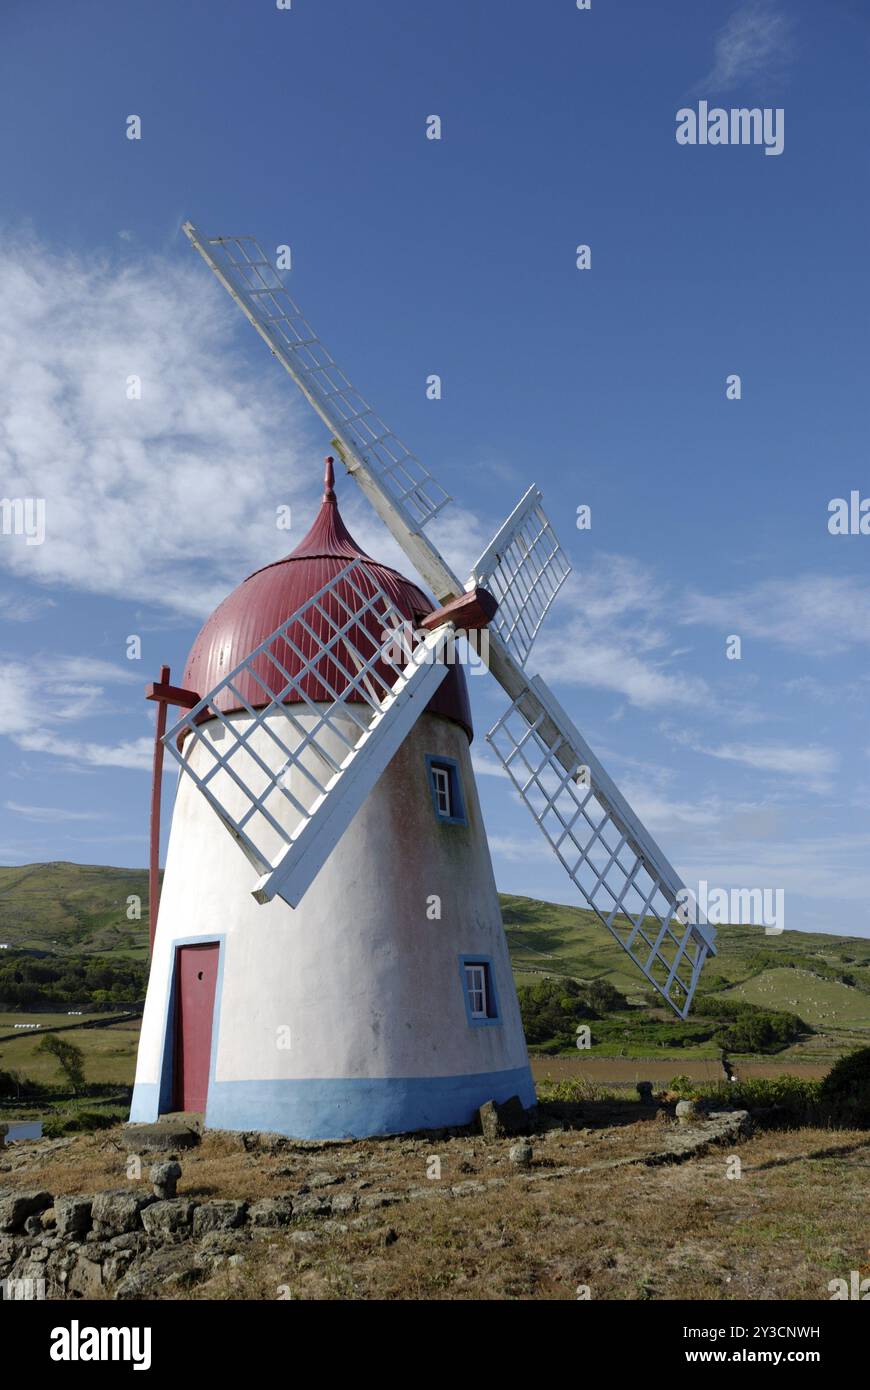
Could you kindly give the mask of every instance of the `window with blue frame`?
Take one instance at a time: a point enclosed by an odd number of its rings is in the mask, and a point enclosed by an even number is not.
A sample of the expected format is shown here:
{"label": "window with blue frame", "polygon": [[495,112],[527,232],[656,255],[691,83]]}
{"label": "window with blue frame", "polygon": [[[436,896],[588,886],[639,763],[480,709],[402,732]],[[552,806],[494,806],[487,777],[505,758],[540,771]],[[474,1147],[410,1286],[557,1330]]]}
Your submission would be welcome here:
{"label": "window with blue frame", "polygon": [[499,1013],[491,960],[487,957],[464,956],[460,956],[460,968],[467,1019],[470,1025],[475,1026],[499,1023]]}
{"label": "window with blue frame", "polygon": [[467,822],[458,764],[454,759],[432,755],[426,755],[426,762],[434,810],[437,818],[443,823],[466,826]]}

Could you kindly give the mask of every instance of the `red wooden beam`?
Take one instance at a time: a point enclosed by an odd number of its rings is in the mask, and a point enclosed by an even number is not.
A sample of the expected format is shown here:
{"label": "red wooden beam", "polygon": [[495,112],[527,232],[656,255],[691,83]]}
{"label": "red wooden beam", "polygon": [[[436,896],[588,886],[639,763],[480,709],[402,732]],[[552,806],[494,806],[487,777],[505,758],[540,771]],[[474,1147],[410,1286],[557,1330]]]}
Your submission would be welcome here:
{"label": "red wooden beam", "polygon": [[[159,875],[160,821],[164,746],[162,740],[166,730],[168,702],[160,698],[155,724],[155,737],[153,758],[150,821],[149,890],[149,948],[152,955],[154,943],[159,905]],[[162,687],[168,687],[170,667],[162,665],[159,684],[146,686],[146,698],[158,698],[151,692]]]}
{"label": "red wooden beam", "polygon": [[[186,708],[193,708],[199,701],[201,697],[195,692],[171,685],[161,679],[161,681],[149,683],[145,689],[145,698],[151,700],[179,706]],[[168,668],[163,666],[162,670],[169,672]]]}
{"label": "red wooden beam", "polygon": [[449,601],[442,607],[425,617],[420,625],[423,629],[431,631],[450,620],[458,630],[470,631],[486,627],[494,616],[498,608],[498,603],[492,594],[484,588],[477,587]]}

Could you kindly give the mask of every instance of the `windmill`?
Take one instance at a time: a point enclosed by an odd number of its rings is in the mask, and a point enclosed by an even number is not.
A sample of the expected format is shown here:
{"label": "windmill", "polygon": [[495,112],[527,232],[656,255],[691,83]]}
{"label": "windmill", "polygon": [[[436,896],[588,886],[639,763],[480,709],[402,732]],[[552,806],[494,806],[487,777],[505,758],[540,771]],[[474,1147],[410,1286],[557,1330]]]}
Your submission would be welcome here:
{"label": "windmill", "polygon": [[[207,1124],[228,1128],[271,1128],[302,1137],[337,1137],[464,1123],[482,1101],[534,1094],[467,746],[471,728],[464,679],[454,660],[456,635],[486,631],[481,649],[509,704],[486,738],[569,878],[617,942],[678,1017],[684,1018],[716,933],[692,910],[676,873],[541,677],[525,670],[534,639],[570,568],[535,488],[531,486],[462,583],[424,531],[451,498],[355,390],[302,315],[253,237],[206,237],[186,222],[189,240],[327,425],[336,452],[437,600],[359,550],[338,516],[331,457],[319,517],[292,556],[249,577],[206,623],[188,662],[185,687],[170,686],[168,667],[148,695],[159,702],[152,809],[152,964],[131,1118],[144,1121],[171,1107],[205,1109]],[[179,763],[180,779],[158,918],[155,826],[159,820],[159,778],[164,748]],[[172,704],[185,711],[166,732],[166,708]],[[424,938],[413,924],[423,918],[439,928]],[[238,848],[215,836],[221,824]]]}

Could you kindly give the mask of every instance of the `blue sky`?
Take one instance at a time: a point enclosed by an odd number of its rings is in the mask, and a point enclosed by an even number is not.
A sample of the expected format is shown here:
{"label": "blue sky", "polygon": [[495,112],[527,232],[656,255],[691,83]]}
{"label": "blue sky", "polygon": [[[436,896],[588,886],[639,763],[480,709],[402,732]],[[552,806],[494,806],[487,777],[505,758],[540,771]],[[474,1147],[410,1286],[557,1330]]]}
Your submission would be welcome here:
{"label": "blue sky", "polygon": [[[210,234],[254,233],[265,246],[292,246],[289,287],[349,375],[456,498],[432,534],[458,572],[465,572],[529,483],[538,482],[575,568],[532,658],[689,884],[785,889],[786,926],[870,934],[869,537],[829,534],[828,501],[870,489],[867,466],[868,10],[859,0],[710,3],[522,0],[294,0],[289,12],[266,0],[152,0],[146,5],[6,1],[0,15],[0,160],[4,189],[0,247],[0,453],[3,496],[46,498],[45,544],[0,534],[0,652],[8,716],[0,743],[0,863],[55,859],[145,865],[152,711],[141,691],[165,660],[178,676],[201,619],[247,572],[292,548],[312,517],[327,435],[179,233],[188,216]],[[498,686],[473,678],[480,788],[501,889],[573,902],[571,886],[494,769],[482,735],[503,708]],[[784,109],[785,149],[677,145],[675,113],[699,102]],[[348,525],[379,558],[409,568],[361,497],[341,478],[340,497]],[[294,534],[275,530],[278,504],[292,504]],[[426,400],[428,374],[443,376],[443,400]],[[592,269],[576,270],[577,244],[592,246]],[[742,399],[725,400],[728,374],[741,375]],[[573,526],[578,505],[592,506],[590,531]],[[425,139],[428,115],[442,118],[442,140]],[[126,139],[128,115],[142,117],[142,140]],[[130,374],[142,377],[142,400],[125,399]],[[142,637],[142,660],[126,659],[129,635]],[[743,639],[739,662],[724,655],[730,634]]]}

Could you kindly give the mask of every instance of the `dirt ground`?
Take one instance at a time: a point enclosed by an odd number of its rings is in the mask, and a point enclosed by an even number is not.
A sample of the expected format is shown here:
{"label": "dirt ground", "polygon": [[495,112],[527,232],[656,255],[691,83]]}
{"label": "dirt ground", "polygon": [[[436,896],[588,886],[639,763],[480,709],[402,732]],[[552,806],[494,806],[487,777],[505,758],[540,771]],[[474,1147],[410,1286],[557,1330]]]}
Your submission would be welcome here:
{"label": "dirt ground", "polygon": [[[540,1057],[532,1056],[531,1065],[535,1081],[540,1082],[548,1078],[559,1080],[584,1078],[602,1085],[634,1086],[639,1079],[667,1084],[676,1074],[686,1075],[695,1081],[722,1082],[724,1074],[719,1059],[699,1059],[671,1057],[661,1060],[651,1060],[634,1058]],[[775,1059],[763,1062],[733,1059],[734,1071],[740,1079],[779,1077],[785,1073],[804,1079],[822,1079],[831,1068],[828,1063],[806,1063],[789,1061],[788,1066]]]}
{"label": "dirt ground", "polygon": [[[479,1138],[381,1140],[295,1148],[288,1152],[246,1152],[237,1136],[206,1135],[200,1148],[182,1153],[179,1196],[252,1198],[304,1191],[389,1198],[363,1221],[294,1220],[290,1227],[243,1237],[242,1259],[187,1290],[166,1289],[165,1297],[275,1299],[718,1299],[829,1299],[828,1281],[868,1267],[867,1191],[870,1186],[870,1133],[811,1129],[765,1133],[674,1167],[606,1167],[607,1161],[653,1151],[672,1120],[662,1112],[654,1119],[535,1136],[532,1169],[520,1170],[507,1158],[511,1140],[486,1144]],[[46,1143],[18,1147],[14,1169],[0,1173],[2,1187],[83,1193],[130,1186],[130,1133],[120,1129],[78,1139],[50,1152]],[[497,1182],[478,1191],[475,1182]]]}

